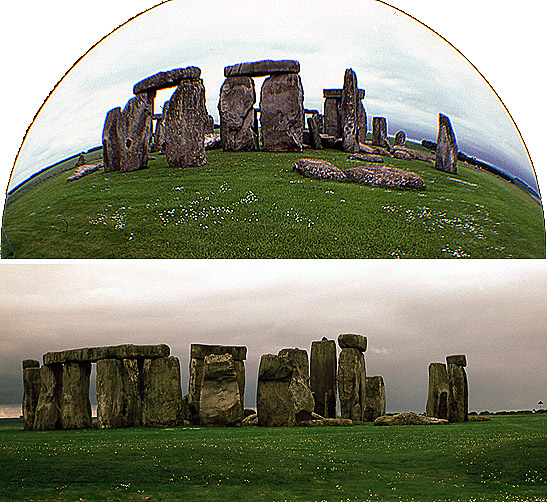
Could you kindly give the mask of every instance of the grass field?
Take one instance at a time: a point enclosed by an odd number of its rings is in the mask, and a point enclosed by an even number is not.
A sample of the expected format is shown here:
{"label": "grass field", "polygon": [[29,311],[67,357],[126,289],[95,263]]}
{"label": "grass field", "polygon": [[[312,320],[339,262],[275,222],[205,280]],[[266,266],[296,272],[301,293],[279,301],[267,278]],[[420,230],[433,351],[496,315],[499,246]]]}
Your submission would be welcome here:
{"label": "grass field", "polygon": [[331,150],[311,150],[301,154],[254,152],[234,153],[217,150],[207,152],[208,164],[202,168],[172,169],[167,166],[163,155],[157,155],[146,170],[130,173],[95,173],[73,183],[65,183],[68,173],[50,178],[35,186],[5,208],[2,227],[14,250],[13,254],[2,236],[2,256],[6,258],[263,258],[545,258],[545,227],[542,206],[523,190],[495,176],[459,163],[457,176],[439,172],[425,162],[388,159],[388,165],[417,172],[424,180],[427,189],[420,191],[400,191],[305,178],[292,171],[293,161],[303,157],[323,158],[343,169],[360,164],[346,159],[347,153]]}
{"label": "grass field", "polygon": [[21,430],[21,420],[0,420],[0,500],[143,501],[283,501],[542,501],[547,501],[547,415],[493,417],[492,422],[476,422],[439,426],[375,427],[371,424],[351,427],[311,428],[204,428],[133,429],[36,432]]}

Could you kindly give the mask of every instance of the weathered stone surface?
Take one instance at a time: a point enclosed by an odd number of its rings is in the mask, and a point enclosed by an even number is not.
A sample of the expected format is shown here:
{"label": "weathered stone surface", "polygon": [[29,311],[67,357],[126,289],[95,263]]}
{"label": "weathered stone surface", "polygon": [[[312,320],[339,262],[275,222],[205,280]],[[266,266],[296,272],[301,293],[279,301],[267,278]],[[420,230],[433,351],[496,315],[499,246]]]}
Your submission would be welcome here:
{"label": "weathered stone surface", "polygon": [[437,140],[435,168],[438,170],[450,173],[456,174],[457,170],[458,150],[456,138],[449,118],[443,114],[439,114],[439,127]]}
{"label": "weathered stone surface", "polygon": [[371,154],[370,154],[355,153],[349,156],[348,155],[348,160],[354,160],[363,162],[378,163],[383,163],[384,161],[383,156]]}
{"label": "weathered stone surface", "polygon": [[162,118],[157,122],[155,135],[154,142],[156,149],[161,153],[165,153],[165,149],[166,125],[166,119],[169,108],[169,101],[165,101],[162,111]]}
{"label": "weathered stone surface", "polygon": [[315,419],[307,421],[300,422],[298,425],[302,426],[311,427],[340,426],[352,426],[353,422],[349,419],[337,418],[324,418],[320,419]]}
{"label": "weathered stone surface", "polygon": [[341,138],[337,138],[333,136],[326,134],[320,134],[322,144],[323,148],[336,149],[342,151],[343,149],[343,143]]}
{"label": "weathered stone surface", "polygon": [[62,365],[58,364],[51,365],[45,364],[40,369],[40,376],[41,384],[39,397],[35,412],[34,430],[55,430],[61,428],[60,414],[61,398],[61,383]]}
{"label": "weathered stone surface", "polygon": [[100,347],[75,349],[57,352],[48,352],[43,357],[43,361],[44,365],[59,363],[74,362],[95,362],[101,359],[123,359],[152,358],[165,357],[169,355],[171,349],[166,345],[162,344],[158,345],[142,345],[124,344],[124,345]]}
{"label": "weathered stone surface", "polygon": [[224,77],[244,76],[251,77],[261,77],[270,75],[291,73],[296,74],[300,72],[300,65],[298,61],[290,60],[260,60],[262,61],[240,63],[235,65],[224,67]]}
{"label": "weathered stone surface", "polygon": [[210,115],[208,115],[205,121],[205,125],[204,132],[206,134],[210,134],[214,133],[214,117]]}
{"label": "weathered stone surface", "polygon": [[349,348],[353,348],[358,350],[361,352],[365,352],[367,348],[367,337],[357,334],[340,334],[338,337],[338,344],[341,349]]}
{"label": "weathered stone surface", "polygon": [[376,186],[385,188],[404,189],[423,189],[425,186],[423,180],[416,173],[393,168],[375,165],[368,165],[343,170],[347,177],[359,183],[372,186]]}
{"label": "weathered stone surface", "polygon": [[391,416],[382,416],[377,418],[374,422],[374,426],[392,426],[415,425],[445,425],[449,423],[448,420],[445,420],[437,418],[424,416],[413,413],[402,413]]}
{"label": "weathered stone surface", "polygon": [[79,429],[91,427],[91,407],[89,394],[91,367],[91,363],[87,362],[81,362],[77,363],[67,363],[63,365],[61,389],[61,400],[60,416],[62,429]]}
{"label": "weathered stone surface", "polygon": [[147,168],[151,138],[153,106],[153,96],[146,94],[140,94],[129,100],[122,112],[117,116],[117,125],[116,129],[118,138],[118,143],[120,150],[120,171],[127,172]]}
{"label": "weathered stone surface", "polygon": [[102,135],[104,172],[120,171],[121,167],[120,140],[118,136],[118,121],[121,114],[121,108],[118,107],[111,110],[107,113]]}
{"label": "weathered stone surface", "polygon": [[200,420],[202,425],[211,426],[233,426],[243,421],[243,397],[240,393],[233,357],[229,354],[222,355],[209,355],[204,358],[203,377],[200,395]]}
{"label": "weathered stone surface", "polygon": [[[325,99],[336,99],[340,100],[342,98],[343,90],[344,89],[324,89],[323,91],[323,95]],[[361,89],[358,89],[357,95],[357,99],[360,100],[364,99],[365,95],[365,90]]]}
{"label": "weathered stone surface", "polygon": [[155,359],[145,359],[143,367],[143,425],[148,426],[172,426],[182,424],[182,396],[180,370],[180,366],[178,358],[171,356]]}
{"label": "weathered stone surface", "polygon": [[397,146],[405,146],[406,139],[406,135],[404,131],[398,131],[395,136],[394,145]]}
{"label": "weathered stone surface", "polygon": [[340,353],[338,363],[338,373],[337,380],[340,403],[341,415],[344,418],[359,422],[363,421],[366,398],[366,374],[364,357],[360,350],[353,348],[344,348]]}
{"label": "weathered stone surface", "polygon": [[296,423],[312,419],[311,415],[314,411],[315,403],[309,382],[309,365],[307,351],[295,348],[293,349],[282,349],[278,355],[282,357],[287,357],[291,364],[293,369],[289,384],[289,392],[293,406],[295,419]]}
{"label": "weathered stone surface", "polygon": [[[34,427],[35,413],[38,403],[41,387],[41,372],[38,361],[30,360],[25,360],[23,363],[23,400],[22,404],[23,424],[25,430],[32,430]],[[33,364],[38,363],[38,366],[30,366],[31,362]]]}
{"label": "weathered stone surface", "polygon": [[407,152],[403,150],[394,150],[393,153],[393,157],[398,159],[401,160],[409,161],[413,159],[412,158],[411,155]]}
{"label": "weathered stone surface", "polygon": [[193,359],[203,359],[209,355],[217,355],[230,354],[234,360],[243,361],[246,359],[247,351],[247,347],[243,346],[229,346],[215,345],[195,344],[191,344],[190,351],[190,357]]}
{"label": "weathered stone surface", "polygon": [[90,164],[81,166],[76,169],[72,175],[68,177],[66,181],[69,182],[74,181],[93,173],[97,171],[102,167],[103,167],[103,163],[99,163],[95,164]]}
{"label": "weathered stone surface", "polygon": [[373,120],[372,145],[387,149],[389,152],[391,149],[390,145],[387,139],[387,123],[386,118],[382,117],[374,117]]}
{"label": "weathered stone surface", "polygon": [[[365,142],[368,130],[367,117],[366,111],[362,103],[361,99],[358,99],[357,104],[358,123],[359,127],[358,142],[361,143]],[[359,149],[356,151],[360,151],[360,147]]]}
{"label": "weathered stone surface", "polygon": [[467,366],[466,356],[464,355],[451,355],[446,357],[446,363],[449,364],[453,364],[463,366]]}
{"label": "weathered stone surface", "polygon": [[346,178],[345,173],[329,162],[319,159],[304,158],[296,161],[293,165],[293,170],[294,170],[304,175],[313,177],[318,179],[329,180],[342,180]]}
{"label": "weathered stone surface", "polygon": [[261,117],[261,132],[263,151],[278,151],[301,152],[303,140],[303,91],[300,76],[293,73],[289,73],[270,76],[262,84],[260,105]]}
{"label": "weathered stone surface", "polygon": [[426,415],[443,419],[448,419],[448,409],[449,387],[448,377],[446,365],[442,363],[430,363],[428,370],[429,376],[428,397],[426,407]]}
{"label": "weathered stone surface", "polygon": [[342,133],[343,149],[347,152],[359,152],[359,125],[358,102],[358,95],[357,78],[355,72],[351,69],[346,69],[344,79],[344,86],[342,92],[342,96],[339,110],[340,110]]}
{"label": "weathered stone surface", "polygon": [[201,75],[201,69],[191,66],[186,68],[180,68],[158,73],[143,80],[134,85],[133,91],[135,95],[146,92],[159,90],[178,86],[183,80],[192,80],[199,79]]}
{"label": "weathered stone surface", "polygon": [[341,119],[339,109],[339,99],[333,98],[326,98],[324,102],[324,133],[335,138],[341,138],[342,135],[341,130]]}
{"label": "weathered stone surface", "polygon": [[448,363],[447,366],[448,381],[449,385],[448,408],[448,420],[451,422],[466,422],[468,419],[468,385],[465,367],[459,364],[452,364]]}
{"label": "weathered stone surface", "polygon": [[116,428],[138,426],[142,424],[141,373],[143,362],[139,363],[138,359],[102,359],[97,362],[97,385],[96,389],[98,406],[97,411],[97,424],[99,428]]}
{"label": "weathered stone surface", "polygon": [[336,418],[336,398],[337,394],[336,375],[337,371],[336,352],[336,344],[334,340],[329,340],[324,337],[321,341],[314,341],[311,346],[310,365],[310,388],[315,398],[315,412],[325,418]]}
{"label": "weathered stone surface", "polygon": [[249,415],[242,420],[241,425],[244,426],[258,426],[259,424],[258,415],[259,414],[255,413],[251,415]]}
{"label": "weathered stone surface", "polygon": [[225,80],[221,87],[218,108],[220,116],[220,131],[222,144],[222,148],[226,151],[254,151],[258,150],[258,136],[255,130],[255,111],[254,106],[256,99],[254,82],[250,77],[240,76],[235,77],[230,77]]}
{"label": "weathered stone surface", "polygon": [[315,149],[323,149],[320,133],[319,127],[317,119],[317,115],[313,115],[307,119],[309,134],[310,132],[310,146]]}
{"label": "weathered stone surface", "polygon": [[183,425],[187,424],[194,425],[199,425],[200,421],[199,412],[199,401],[192,401],[190,394],[188,394],[183,397],[182,402],[182,417]]}
{"label": "weathered stone surface", "polygon": [[391,155],[389,151],[383,148],[377,147],[371,152],[375,155],[378,155],[386,157],[390,157]]}
{"label": "weathered stone surface", "polygon": [[431,157],[427,155],[410,148],[404,147],[397,145],[392,148],[393,152],[401,151],[405,152],[410,155],[412,159],[418,160],[434,164],[434,159]]}
{"label": "weathered stone surface", "polygon": [[369,154],[374,154],[376,148],[374,148],[363,142],[360,142],[360,153]]}
{"label": "weathered stone surface", "polygon": [[383,379],[381,376],[374,376],[370,377],[366,376],[366,402],[364,414],[364,420],[368,422],[372,422],[377,418],[386,414],[386,400],[385,387]]}
{"label": "weathered stone surface", "polygon": [[219,133],[213,133],[209,134],[205,134],[204,137],[204,146],[206,151],[211,150],[218,149],[222,147],[221,136]]}
{"label": "weathered stone surface", "polygon": [[291,363],[286,356],[278,356],[270,354],[266,354],[261,357],[258,376],[257,399],[257,408],[259,425],[271,427],[276,426],[295,426],[296,420],[289,385],[293,369]]}
{"label": "weathered stone surface", "polygon": [[35,368],[40,368],[40,362],[37,360],[31,359],[27,359],[22,361],[22,367],[24,371],[24,369]]}
{"label": "weathered stone surface", "polygon": [[201,386],[203,379],[203,373],[204,359],[191,358],[189,366],[189,396],[190,402],[194,404],[199,412],[199,402],[201,390]]}
{"label": "weathered stone surface", "polygon": [[170,100],[166,116],[164,149],[168,165],[175,168],[196,167],[203,166],[207,162],[204,143],[204,130],[207,113],[205,105],[205,90],[202,79],[196,80],[183,80],[179,85]]}

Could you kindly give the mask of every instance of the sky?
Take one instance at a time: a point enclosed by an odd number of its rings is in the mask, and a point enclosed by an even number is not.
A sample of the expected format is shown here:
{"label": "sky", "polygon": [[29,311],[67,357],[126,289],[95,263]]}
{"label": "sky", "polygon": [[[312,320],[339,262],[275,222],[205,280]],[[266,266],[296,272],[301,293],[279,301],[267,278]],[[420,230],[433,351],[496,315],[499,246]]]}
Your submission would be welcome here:
{"label": "sky", "polygon": [[[242,61],[264,59],[296,59],[300,61],[306,108],[322,109],[322,88],[341,87],[345,68],[351,67],[356,71],[360,87],[366,90],[365,104],[369,117],[380,115],[388,117],[388,134],[393,135],[402,127],[410,138],[436,140],[438,112],[451,116],[461,150],[506,168],[535,188],[535,178],[523,143],[509,116],[487,84],[467,61],[438,36],[404,14],[381,2],[370,0],[354,0],[347,2],[288,0],[260,3],[251,0],[191,2],[187,0],[172,0],[136,18],[110,35],[85,56],[63,79],[47,101],[31,128],[23,145],[9,185],[10,189],[38,170],[69,155],[99,144],[105,115],[110,108],[123,105],[132,95],[133,83],[156,72],[189,65],[199,65],[206,86],[208,111],[218,119],[217,104],[224,66]],[[153,2],[138,2],[125,16],[113,15],[114,22],[73,58],[72,62],[109,31],[142,8],[151,7]],[[470,36],[474,25],[465,14],[465,0],[457,11],[446,9],[445,14],[459,20],[455,30]],[[527,49],[516,36],[510,45],[517,48],[505,58],[506,73],[518,64]],[[415,7],[421,15],[429,15],[428,2],[417,0],[413,2],[392,2],[411,13]],[[84,11],[74,18],[68,11],[69,28],[81,26],[92,13]],[[490,25],[500,13],[474,6],[474,18],[487,12]],[[518,20],[519,13],[508,7],[504,15]],[[56,59],[56,52],[47,54],[46,63]],[[157,109],[167,97],[164,93],[157,100]],[[498,57],[499,45],[493,45],[490,51]],[[526,93],[528,84],[525,78],[520,93]],[[72,38],[66,34],[64,45],[70,45]],[[68,2],[52,2],[66,8]],[[53,5],[49,12],[62,12]],[[41,61],[30,61],[40,69]],[[31,72],[31,78],[39,77],[39,72]]]}
{"label": "sky", "polygon": [[10,264],[0,267],[0,348],[0,405],[19,404],[22,396],[22,359],[40,359],[45,352],[81,347],[123,344],[169,344],[172,354],[181,360],[183,393],[187,393],[190,343],[247,345],[245,405],[255,405],[257,370],[261,355],[293,347],[310,350],[312,340],[336,339],[340,333],[358,333],[367,337],[366,368],[368,376],[381,375],[385,381],[388,411],[424,411],[427,398],[428,366],[430,362],[444,362],[447,355],[466,354],[470,410],[530,409],[547,400],[547,338],[544,331],[547,324],[547,268],[542,261],[485,261],[463,262],[416,261],[408,263],[380,261],[183,260],[179,261],[95,261],[63,263]]}

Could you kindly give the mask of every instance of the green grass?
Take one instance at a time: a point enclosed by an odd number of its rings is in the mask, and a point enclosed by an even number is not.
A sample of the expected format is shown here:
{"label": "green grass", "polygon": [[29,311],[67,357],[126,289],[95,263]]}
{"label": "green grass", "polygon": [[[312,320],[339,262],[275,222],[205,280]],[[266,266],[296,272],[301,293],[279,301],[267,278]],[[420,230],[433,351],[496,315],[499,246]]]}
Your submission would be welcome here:
{"label": "green grass", "polygon": [[346,160],[347,154],[331,150],[305,152],[301,154],[254,152],[233,153],[216,150],[207,153],[208,163],[202,168],[172,169],[167,166],[163,155],[157,155],[146,170],[130,173],[95,173],[72,183],[65,183],[67,175],[53,177],[33,188],[5,208],[2,226],[15,251],[14,255],[3,238],[1,256],[19,258],[439,258],[459,257],[482,258],[545,258],[545,226],[541,205],[521,189],[495,176],[459,163],[457,176],[439,172],[425,162],[388,159],[389,165],[417,172],[424,180],[427,189],[420,191],[400,191],[305,178],[292,170],[293,161],[303,157],[323,158],[343,169],[360,164]]}
{"label": "green grass", "polygon": [[547,501],[547,415],[509,417],[493,417],[492,421],[438,426],[376,427],[371,424],[351,427],[311,428],[204,428],[132,429],[34,432],[14,429],[11,421],[0,421],[0,500],[49,500],[200,501],[310,500],[341,501]]}

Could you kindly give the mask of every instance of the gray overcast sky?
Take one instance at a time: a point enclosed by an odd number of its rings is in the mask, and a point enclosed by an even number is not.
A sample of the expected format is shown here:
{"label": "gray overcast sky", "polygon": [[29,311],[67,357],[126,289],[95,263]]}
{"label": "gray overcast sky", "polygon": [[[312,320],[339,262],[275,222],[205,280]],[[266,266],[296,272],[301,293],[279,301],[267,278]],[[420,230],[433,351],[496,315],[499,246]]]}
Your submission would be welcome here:
{"label": "gray overcast sky", "polygon": [[187,392],[189,344],[194,343],[231,344],[248,346],[246,403],[254,405],[258,360],[263,353],[276,353],[284,347],[300,347],[309,351],[312,341],[327,337],[333,339],[343,332],[358,333],[368,336],[367,374],[384,376],[389,411],[424,411],[427,394],[427,370],[429,362],[443,362],[447,354],[467,354],[471,410],[529,409],[546,400],[547,382],[547,267],[544,262],[475,262],[291,261],[186,261],[142,261],[132,262],[96,261],[64,263],[14,264],[0,266],[0,348],[0,404],[18,404],[22,396],[21,359],[40,358],[47,351],[98,345],[167,343],[182,363],[183,391]]}
{"label": "gray overcast sky", "polygon": [[[467,61],[441,39],[418,23],[383,3],[370,0],[352,0],[337,8],[333,1],[281,0],[265,3],[243,0],[233,2],[173,0],[140,16],[111,35],[86,56],[65,78],[50,98],[33,126],[22,149],[10,186],[14,186],[36,171],[74,152],[98,144],[106,111],[115,106],[123,106],[132,93],[132,85],[142,78],[161,70],[193,64],[202,67],[209,112],[215,116],[219,89],[223,79],[222,70],[225,65],[247,60],[292,58],[300,60],[306,107],[322,109],[322,88],[342,86],[344,68],[352,67],[356,70],[360,86],[367,90],[365,104],[369,116],[382,115],[387,117],[390,135],[402,127],[410,137],[436,139],[438,111],[451,116],[461,149],[504,167],[537,189],[529,161],[519,135],[505,110],[487,85]],[[159,96],[158,107],[166,96]]]}

